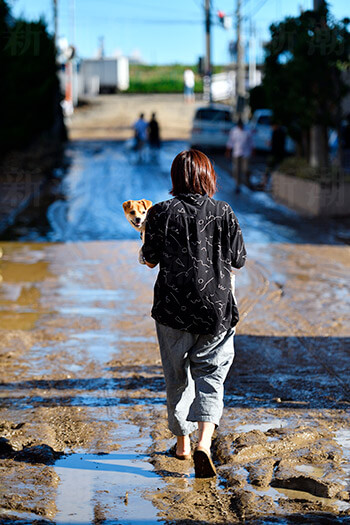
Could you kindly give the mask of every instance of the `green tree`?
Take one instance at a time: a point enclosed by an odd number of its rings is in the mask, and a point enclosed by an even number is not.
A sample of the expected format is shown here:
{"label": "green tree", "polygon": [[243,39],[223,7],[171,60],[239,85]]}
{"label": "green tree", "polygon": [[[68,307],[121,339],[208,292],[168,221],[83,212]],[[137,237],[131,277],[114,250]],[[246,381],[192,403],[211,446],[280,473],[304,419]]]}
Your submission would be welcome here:
{"label": "green tree", "polygon": [[267,96],[268,105],[272,108],[275,118],[287,126],[288,132],[298,144],[299,153],[307,158],[314,167],[326,166],[328,162],[328,149],[327,130],[330,126],[339,128],[341,117],[341,102],[349,88],[344,82],[342,70],[349,65],[350,37],[347,27],[349,23],[348,19],[338,22],[331,16],[327,4],[317,11],[305,11],[298,17],[289,17],[281,22],[270,26],[271,39],[266,45],[264,88]]}
{"label": "green tree", "polygon": [[59,88],[57,76],[56,53],[53,38],[48,32],[44,21],[30,22],[12,18],[6,0],[0,0],[0,28],[1,34],[0,57],[0,66],[5,73],[2,77],[0,85],[0,105],[1,117],[0,140],[0,151],[4,152],[14,147],[24,146],[40,135],[51,131],[61,116],[61,109],[59,103]]}
{"label": "green tree", "polygon": [[252,114],[255,110],[267,108],[267,99],[264,87],[264,85],[258,85],[250,90],[249,93],[249,103]]}

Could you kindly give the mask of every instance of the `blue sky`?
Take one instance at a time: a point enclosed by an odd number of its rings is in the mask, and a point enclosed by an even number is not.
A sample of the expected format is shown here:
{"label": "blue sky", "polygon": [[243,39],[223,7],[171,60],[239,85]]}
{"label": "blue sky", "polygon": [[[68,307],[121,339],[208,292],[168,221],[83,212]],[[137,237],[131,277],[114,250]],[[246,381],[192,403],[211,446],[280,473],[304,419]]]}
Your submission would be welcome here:
{"label": "blue sky", "polygon": [[[195,64],[204,51],[204,41],[203,0],[58,0],[58,32],[60,37],[66,37],[70,42],[74,39],[80,57],[90,57],[96,54],[99,37],[104,36],[105,53],[108,57],[118,51],[128,56],[139,55],[148,63],[166,64],[179,63]],[[312,7],[313,0],[242,0],[245,21],[243,29],[246,40],[251,26],[255,27],[258,51],[258,58],[262,59],[261,43],[269,37],[268,27],[271,23],[290,15],[297,15],[301,8],[308,9]],[[9,0],[14,16],[22,15],[27,19],[36,19],[43,15],[52,31],[53,26],[52,0]],[[214,25],[212,39],[212,59],[214,64],[224,64],[229,62],[228,43],[235,38],[234,29],[226,30]],[[350,17],[350,0],[330,0],[331,11],[336,18]],[[213,19],[216,23],[216,13],[218,8],[228,14],[233,14],[235,0],[212,0]],[[74,30],[72,23],[75,19]]]}

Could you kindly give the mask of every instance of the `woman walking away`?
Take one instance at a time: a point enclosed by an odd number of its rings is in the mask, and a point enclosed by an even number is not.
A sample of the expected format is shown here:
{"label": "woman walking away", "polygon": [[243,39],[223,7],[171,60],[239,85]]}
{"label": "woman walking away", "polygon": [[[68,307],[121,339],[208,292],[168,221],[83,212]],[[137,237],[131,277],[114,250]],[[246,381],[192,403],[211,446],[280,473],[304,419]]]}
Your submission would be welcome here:
{"label": "woman walking away", "polygon": [[253,150],[253,146],[252,135],[250,130],[245,129],[242,119],[240,118],[238,121],[236,126],[231,129],[226,147],[226,157],[232,155],[232,173],[236,181],[236,191],[237,195],[241,191],[242,175],[244,175],[245,181],[249,188],[251,187],[250,180],[249,163]]}
{"label": "woman walking away", "polygon": [[199,428],[198,443],[193,455],[196,477],[212,477],[217,475],[210,454],[211,440],[215,428],[219,423],[223,409],[223,385],[234,356],[233,338],[238,317],[238,311],[231,288],[231,268],[240,268],[245,264],[246,253],[241,230],[234,213],[228,203],[212,199],[216,189],[216,174],[208,157],[199,151],[191,150],[179,153],[175,158],[171,167],[172,199],[156,204],[148,212],[143,250],[144,263],[151,268],[159,264],[159,272],[155,286],[152,316],[155,321],[166,385],[169,430],[177,436],[176,457],[181,460],[191,459],[190,434]]}

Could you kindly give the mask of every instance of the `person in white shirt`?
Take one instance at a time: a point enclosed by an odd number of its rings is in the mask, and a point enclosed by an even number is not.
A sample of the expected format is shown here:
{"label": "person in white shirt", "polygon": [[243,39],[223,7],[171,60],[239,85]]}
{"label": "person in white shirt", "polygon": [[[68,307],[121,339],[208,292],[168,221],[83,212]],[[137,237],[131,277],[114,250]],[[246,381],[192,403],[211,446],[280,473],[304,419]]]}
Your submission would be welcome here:
{"label": "person in white shirt", "polygon": [[240,186],[242,182],[242,175],[244,174],[247,185],[250,186],[249,175],[249,160],[252,154],[253,146],[251,132],[245,129],[242,120],[239,119],[236,126],[231,129],[226,146],[226,151],[227,155],[232,155],[232,165],[233,175],[236,181],[236,193],[240,193]]}
{"label": "person in white shirt", "polygon": [[142,160],[142,151],[147,140],[147,136],[148,124],[144,119],[144,115],[145,114],[141,113],[138,120],[133,124],[134,134],[135,132],[135,150],[139,152],[139,160]]}
{"label": "person in white shirt", "polygon": [[195,80],[195,76],[192,70],[187,68],[184,72],[184,98],[185,102],[194,102],[195,100],[194,94]]}

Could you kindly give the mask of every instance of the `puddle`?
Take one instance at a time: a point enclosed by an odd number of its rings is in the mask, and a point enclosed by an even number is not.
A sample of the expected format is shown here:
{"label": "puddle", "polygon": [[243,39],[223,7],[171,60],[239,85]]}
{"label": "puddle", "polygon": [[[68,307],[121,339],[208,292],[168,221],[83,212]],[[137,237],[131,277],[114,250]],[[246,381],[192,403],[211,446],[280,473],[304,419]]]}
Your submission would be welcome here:
{"label": "puddle", "polygon": [[335,432],[335,440],[342,449],[342,452],[346,462],[341,465],[342,469],[346,472],[346,480],[350,486],[350,430],[343,429]]}
{"label": "puddle", "polygon": [[136,454],[129,454],[116,452],[108,455],[74,454],[64,459],[59,460],[56,464],[55,469],[61,480],[56,501],[56,505],[59,510],[54,521],[61,524],[82,523],[93,523],[94,519],[96,506],[104,507],[106,503],[104,500],[113,500],[117,507],[115,518],[120,523],[128,523],[137,520],[147,523],[159,523],[157,519],[157,511],[150,502],[142,497],[142,491],[147,490],[156,490],[160,483],[159,477],[153,472],[153,467],[148,462],[146,458]]}
{"label": "puddle", "polygon": [[110,308],[91,307],[83,306],[77,306],[75,307],[56,307],[56,310],[60,312],[63,315],[69,315],[93,317],[98,316],[111,316],[112,314]]}
{"label": "puddle", "polygon": [[59,288],[58,293],[62,296],[67,296],[70,298],[76,298],[81,299],[85,301],[118,301],[122,300],[124,295],[122,291],[118,290],[98,289],[76,288],[67,286],[66,288]]}
{"label": "puddle", "polygon": [[71,339],[63,344],[64,347],[71,347],[69,346],[79,347],[88,353],[90,357],[102,363],[106,363],[113,356],[120,353],[117,344],[119,339],[116,333],[102,332],[102,330],[89,330],[84,332],[71,334]]}
{"label": "puddle", "polygon": [[126,337],[127,336],[123,337],[119,337],[121,338],[118,340],[125,342],[146,342],[157,343],[157,341],[155,337],[130,336]]}
{"label": "puddle", "polygon": [[336,442],[342,447],[342,450],[345,458],[350,461],[350,430],[344,429],[343,429],[336,432],[335,437]]}
{"label": "puddle", "polygon": [[318,467],[311,465],[296,465],[295,464],[294,469],[298,471],[306,474],[314,478],[322,478],[324,474],[324,470],[320,467]]}
{"label": "puddle", "polygon": [[106,521],[120,524],[139,523],[154,525],[161,522],[157,517],[158,511],[146,496],[146,492],[154,492],[163,487],[163,481],[155,472],[145,451],[150,443],[149,435],[141,436],[138,426],[125,422],[118,423],[118,428],[114,436],[119,447],[116,451],[106,454],[75,453],[57,461],[54,468],[60,479],[56,501],[57,513],[55,517],[55,523],[68,525],[76,523],[87,524]]}
{"label": "puddle", "polygon": [[288,421],[283,419],[275,419],[271,422],[265,423],[246,423],[239,425],[235,427],[235,431],[241,433],[246,433],[255,430],[259,430],[263,432],[266,432],[271,429],[277,429],[282,428],[288,425]]}
{"label": "puddle", "polygon": [[350,504],[344,501],[315,496],[307,492],[282,488],[273,488],[271,487],[266,490],[256,489],[252,491],[261,496],[269,496],[273,499],[276,504],[278,504],[278,500],[281,498],[289,500],[304,500],[309,501],[314,503],[318,502],[328,507],[333,506],[340,512],[346,511],[350,509]]}

